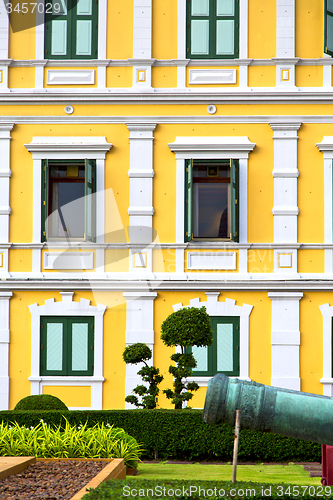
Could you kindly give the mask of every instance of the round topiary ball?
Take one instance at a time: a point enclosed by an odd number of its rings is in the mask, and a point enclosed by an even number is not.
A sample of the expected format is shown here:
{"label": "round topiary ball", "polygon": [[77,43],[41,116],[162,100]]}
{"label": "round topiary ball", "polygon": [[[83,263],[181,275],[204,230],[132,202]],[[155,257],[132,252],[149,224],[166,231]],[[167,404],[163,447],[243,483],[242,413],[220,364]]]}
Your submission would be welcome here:
{"label": "round topiary ball", "polygon": [[32,395],[25,397],[18,402],[14,409],[14,410],[24,410],[22,411],[31,410],[60,410],[67,411],[68,407],[58,398],[54,396],[46,394],[40,395]]}

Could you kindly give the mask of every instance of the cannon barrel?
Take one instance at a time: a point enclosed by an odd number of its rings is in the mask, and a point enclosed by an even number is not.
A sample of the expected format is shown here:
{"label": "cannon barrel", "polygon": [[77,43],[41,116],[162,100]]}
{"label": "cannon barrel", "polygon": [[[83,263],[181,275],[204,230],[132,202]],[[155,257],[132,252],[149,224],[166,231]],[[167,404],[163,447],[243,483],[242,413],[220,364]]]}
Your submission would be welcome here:
{"label": "cannon barrel", "polygon": [[233,426],[235,425],[235,415],[238,408],[241,412],[241,427],[257,431],[270,432],[286,436],[320,443],[333,446],[333,398],[269,386],[263,384],[236,379],[232,379],[222,374],[218,374],[209,381],[206,395],[203,418],[206,423],[228,423]]}

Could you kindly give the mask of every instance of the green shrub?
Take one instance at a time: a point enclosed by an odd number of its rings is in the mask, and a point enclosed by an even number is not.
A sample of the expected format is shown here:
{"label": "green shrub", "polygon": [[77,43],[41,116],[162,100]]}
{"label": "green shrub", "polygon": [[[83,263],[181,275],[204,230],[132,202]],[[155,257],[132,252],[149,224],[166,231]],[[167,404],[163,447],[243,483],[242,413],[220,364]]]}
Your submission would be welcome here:
{"label": "green shrub", "polygon": [[51,395],[45,394],[40,395],[31,395],[24,398],[19,401],[15,407],[14,411],[39,410],[59,410],[68,411],[68,407],[57,397]]}
{"label": "green shrub", "polygon": [[[5,411],[0,411],[0,421],[7,422],[15,421],[28,427],[38,425],[41,419],[55,427],[60,425],[65,429],[66,422],[64,417],[73,425],[86,424],[89,428],[99,423],[108,424],[123,428],[129,435],[134,437],[144,447],[142,458],[154,459],[154,450],[158,452],[159,458],[181,460],[208,460],[231,461],[234,441],[233,428],[227,425],[209,425],[204,423],[202,417],[202,410],[134,410],[107,410],[101,411],[87,410],[62,412],[56,411],[29,411],[25,412]],[[321,453],[320,444],[285,437],[274,434],[257,432],[241,429],[240,435],[238,461],[281,462],[320,461]]]}

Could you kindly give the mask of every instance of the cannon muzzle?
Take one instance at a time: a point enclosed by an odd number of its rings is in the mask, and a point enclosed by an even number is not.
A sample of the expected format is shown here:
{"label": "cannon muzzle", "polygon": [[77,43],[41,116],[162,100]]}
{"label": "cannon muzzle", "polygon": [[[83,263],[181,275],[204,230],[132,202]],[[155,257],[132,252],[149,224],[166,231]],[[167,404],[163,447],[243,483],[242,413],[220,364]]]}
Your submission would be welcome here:
{"label": "cannon muzzle", "polygon": [[238,408],[241,412],[241,427],[263,432],[270,432],[286,436],[320,443],[333,446],[333,398],[269,386],[263,384],[236,379],[232,379],[222,374],[218,374],[208,382],[203,418],[206,423],[228,423],[233,426],[235,425],[235,415]]}

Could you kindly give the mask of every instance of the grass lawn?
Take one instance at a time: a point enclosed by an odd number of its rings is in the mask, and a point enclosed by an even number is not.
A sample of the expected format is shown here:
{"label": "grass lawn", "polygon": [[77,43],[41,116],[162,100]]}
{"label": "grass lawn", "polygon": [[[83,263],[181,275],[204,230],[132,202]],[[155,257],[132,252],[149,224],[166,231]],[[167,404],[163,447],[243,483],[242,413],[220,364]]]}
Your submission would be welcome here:
{"label": "grass lawn", "polygon": [[[168,464],[164,462],[158,463],[140,463],[138,468],[139,474],[132,479],[136,480],[145,479],[155,479],[164,480],[175,479],[198,480],[223,481],[231,481],[232,473],[232,465],[208,464]],[[288,483],[296,485],[321,485],[319,477],[312,478],[304,469],[302,465],[292,463],[288,465],[280,465],[276,464],[268,465],[259,464],[255,465],[238,465],[237,470],[237,481],[249,481],[261,483],[278,483],[276,484]]]}

